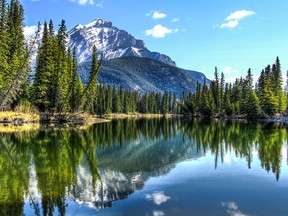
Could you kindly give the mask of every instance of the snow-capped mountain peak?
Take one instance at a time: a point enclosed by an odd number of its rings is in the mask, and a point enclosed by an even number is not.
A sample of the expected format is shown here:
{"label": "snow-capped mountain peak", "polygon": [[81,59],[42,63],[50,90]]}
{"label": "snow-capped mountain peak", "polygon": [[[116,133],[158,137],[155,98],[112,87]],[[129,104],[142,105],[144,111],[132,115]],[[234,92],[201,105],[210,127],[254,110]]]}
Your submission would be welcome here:
{"label": "snow-capped mountain peak", "polygon": [[157,52],[152,52],[146,48],[145,43],[141,40],[136,39],[126,31],[118,29],[118,28],[112,25],[112,22],[103,21],[102,19],[96,19],[90,23],[85,25],[79,24],[72,29],[68,32],[69,38],[69,44],[71,48],[76,47],[78,60],[80,63],[87,62],[91,60],[91,55],[94,44],[97,47],[99,55],[103,52],[105,60],[112,59],[120,57],[129,56],[145,57],[150,58],[161,61],[167,64],[175,66],[175,62],[171,60],[171,58],[165,55],[161,54]]}

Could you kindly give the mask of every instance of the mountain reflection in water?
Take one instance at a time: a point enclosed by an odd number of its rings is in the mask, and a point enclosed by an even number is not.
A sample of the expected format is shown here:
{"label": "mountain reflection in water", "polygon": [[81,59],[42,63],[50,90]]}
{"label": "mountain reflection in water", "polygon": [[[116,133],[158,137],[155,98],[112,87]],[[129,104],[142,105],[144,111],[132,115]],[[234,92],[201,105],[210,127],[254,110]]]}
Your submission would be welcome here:
{"label": "mountain reflection in water", "polygon": [[[64,215],[68,207],[67,200],[73,200],[75,204],[90,203],[91,207],[98,209],[112,206],[113,201],[124,199],[137,190],[143,189],[148,178],[166,175],[180,162],[188,159],[193,160],[205,156],[208,151],[214,156],[216,170],[219,163],[223,163],[227,152],[233,152],[239,158],[244,158],[247,162],[247,168],[250,168],[254,152],[258,155],[262,168],[275,174],[275,181],[280,178],[282,149],[283,145],[287,143],[287,129],[281,125],[266,123],[246,123],[218,121],[200,121],[174,118],[168,119],[162,119],[117,120],[107,123],[97,124],[85,129],[78,129],[74,127],[56,127],[52,128],[43,126],[36,130],[28,132],[1,133],[0,140],[0,215],[21,215],[25,214],[24,204],[29,202],[36,215],[48,215],[55,214]],[[171,198],[160,191],[153,194],[147,194],[146,200],[156,203],[166,201]],[[231,205],[223,202],[223,208]]]}

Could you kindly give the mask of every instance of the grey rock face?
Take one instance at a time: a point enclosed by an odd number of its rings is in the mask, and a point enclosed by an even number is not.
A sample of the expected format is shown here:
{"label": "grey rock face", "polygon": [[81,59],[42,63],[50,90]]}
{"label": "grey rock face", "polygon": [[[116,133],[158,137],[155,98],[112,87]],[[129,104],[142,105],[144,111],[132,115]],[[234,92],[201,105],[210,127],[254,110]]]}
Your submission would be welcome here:
{"label": "grey rock face", "polygon": [[141,40],[136,39],[126,31],[118,29],[117,27],[113,26],[111,22],[106,22],[101,19],[97,19],[92,22],[86,25],[78,25],[68,32],[69,38],[69,45],[71,48],[76,47],[77,52],[77,56],[79,63],[85,62],[89,62],[91,58],[92,49],[95,44],[97,48],[99,56],[103,53],[104,60],[107,60],[122,57],[128,56],[145,57],[154,59],[162,62],[169,65],[176,66],[175,62],[171,60],[171,58],[165,55],[161,54],[157,52],[152,52],[147,49],[144,42]]}

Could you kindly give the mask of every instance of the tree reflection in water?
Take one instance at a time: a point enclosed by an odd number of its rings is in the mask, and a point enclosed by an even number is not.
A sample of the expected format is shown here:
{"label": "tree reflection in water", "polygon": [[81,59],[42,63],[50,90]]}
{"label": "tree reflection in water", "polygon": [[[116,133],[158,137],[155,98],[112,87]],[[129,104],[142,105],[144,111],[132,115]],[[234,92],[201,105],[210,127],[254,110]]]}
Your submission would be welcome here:
{"label": "tree reflection in water", "polygon": [[[234,152],[237,157],[246,159],[248,168],[250,168],[253,157],[253,152],[257,152],[263,168],[274,173],[277,181],[281,172],[281,153],[283,144],[287,142],[287,129],[280,124],[262,123],[245,123],[221,121],[200,121],[174,118],[170,119],[160,119],[116,120],[109,123],[97,124],[85,129],[78,129],[74,127],[53,127],[42,126],[39,130],[10,133],[1,133],[0,144],[0,215],[23,215],[25,200],[29,200],[36,214],[51,215],[56,212],[61,215],[65,214],[67,206],[67,199],[73,199],[77,202],[92,200],[96,208],[102,208],[112,206],[112,201],[125,198],[136,190],[143,188],[146,181],[152,176],[158,176],[169,172],[177,162],[190,158],[196,158],[204,155],[209,150],[215,157],[215,168],[224,161],[225,153]],[[37,184],[31,180],[32,170],[35,170]],[[30,185],[37,185],[36,189]]]}

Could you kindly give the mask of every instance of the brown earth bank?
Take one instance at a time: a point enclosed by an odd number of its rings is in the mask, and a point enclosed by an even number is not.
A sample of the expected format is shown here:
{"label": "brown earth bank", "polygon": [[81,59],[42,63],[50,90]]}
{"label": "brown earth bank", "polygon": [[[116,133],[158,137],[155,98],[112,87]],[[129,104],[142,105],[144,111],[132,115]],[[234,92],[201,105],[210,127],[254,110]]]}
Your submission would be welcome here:
{"label": "brown earth bank", "polygon": [[54,114],[48,113],[24,113],[18,112],[7,111],[3,112],[0,112],[0,124],[5,124],[22,125],[28,123],[80,123],[78,124],[89,122],[96,123],[100,123],[109,121],[109,120],[101,118],[96,117],[98,116],[88,114],[86,113],[77,113],[73,114],[65,113],[58,113]]}
{"label": "brown earth bank", "polygon": [[167,115],[159,114],[148,114],[134,113],[128,114],[118,113],[113,113],[111,114],[107,114],[99,116],[97,116],[102,118],[109,119],[117,119],[134,118],[155,118],[170,117],[174,117],[179,116],[181,115],[171,114],[165,114]]}

